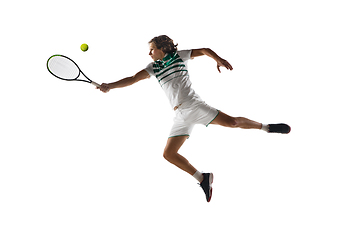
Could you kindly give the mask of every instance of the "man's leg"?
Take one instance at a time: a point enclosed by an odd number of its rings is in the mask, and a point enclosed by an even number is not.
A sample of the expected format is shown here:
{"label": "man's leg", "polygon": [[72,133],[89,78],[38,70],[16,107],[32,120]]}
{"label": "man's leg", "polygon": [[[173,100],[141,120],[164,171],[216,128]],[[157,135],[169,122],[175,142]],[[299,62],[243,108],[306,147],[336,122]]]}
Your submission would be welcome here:
{"label": "man's leg", "polygon": [[190,174],[200,182],[200,185],[204,192],[205,193],[207,202],[210,202],[212,196],[212,192],[213,174],[211,173],[200,173],[190,164],[188,160],[179,154],[178,155],[178,151],[188,137],[189,136],[180,136],[174,137],[169,138],[166,146],[164,152],[164,158],[184,171]]}
{"label": "man's leg", "polygon": [[177,136],[179,137],[174,137],[168,138],[168,140],[166,146],[164,150],[164,155],[163,153],[164,158],[184,171],[190,174],[190,175],[194,175],[197,170],[190,164],[188,160],[179,154],[178,151],[188,137],[189,136]]}
{"label": "man's leg", "polygon": [[290,126],[286,124],[281,123],[279,124],[274,124],[264,125],[255,121],[242,117],[232,117],[220,111],[217,117],[211,122],[211,124],[215,124],[227,127],[235,128],[252,129],[260,129],[270,133],[277,133],[288,134],[291,130]]}
{"label": "man's leg", "polygon": [[232,117],[220,111],[217,117],[211,122],[211,124],[215,124],[227,127],[235,128],[252,129],[260,129],[262,128],[262,124],[246,118],[240,117]]}

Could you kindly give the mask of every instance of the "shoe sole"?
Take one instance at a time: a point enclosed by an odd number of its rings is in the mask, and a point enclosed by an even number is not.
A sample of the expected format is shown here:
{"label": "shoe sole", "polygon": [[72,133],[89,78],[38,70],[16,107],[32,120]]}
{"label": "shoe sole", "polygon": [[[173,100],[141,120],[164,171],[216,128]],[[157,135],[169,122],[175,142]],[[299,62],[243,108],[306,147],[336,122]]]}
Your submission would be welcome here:
{"label": "shoe sole", "polygon": [[213,180],[214,178],[213,173],[210,173],[209,179],[210,187],[210,194],[208,202],[210,202],[212,197],[212,190],[213,190],[212,186]]}

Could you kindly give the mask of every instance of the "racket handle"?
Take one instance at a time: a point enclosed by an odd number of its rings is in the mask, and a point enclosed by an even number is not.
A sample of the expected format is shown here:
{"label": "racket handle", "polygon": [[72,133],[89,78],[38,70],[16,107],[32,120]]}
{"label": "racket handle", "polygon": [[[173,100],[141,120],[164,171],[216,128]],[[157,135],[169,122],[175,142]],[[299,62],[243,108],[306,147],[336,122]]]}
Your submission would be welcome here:
{"label": "racket handle", "polygon": [[97,87],[99,87],[101,86],[97,83],[92,81],[91,84]]}

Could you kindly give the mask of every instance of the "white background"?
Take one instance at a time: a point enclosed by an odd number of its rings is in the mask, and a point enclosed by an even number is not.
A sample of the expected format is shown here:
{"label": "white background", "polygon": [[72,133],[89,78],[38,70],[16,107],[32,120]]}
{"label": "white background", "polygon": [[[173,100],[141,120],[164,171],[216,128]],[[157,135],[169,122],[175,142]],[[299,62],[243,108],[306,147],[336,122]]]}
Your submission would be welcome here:
{"label": "white background", "polygon": [[[160,239],[360,239],[360,233],[360,175],[358,93],[360,54],[360,9],[356,1],[227,1],[74,1],[12,1],[1,7],[1,27],[1,87],[0,238],[5,240],[48,239]],[[198,126],[180,151],[200,171],[213,172],[215,177],[213,199],[209,204],[196,180],[163,159],[162,155],[174,114],[155,77],[105,94],[82,82],[67,82],[56,79],[46,70],[46,61],[52,54],[63,54],[75,60],[86,74],[96,82],[111,82],[130,76],[143,69],[150,61],[147,42],[154,37],[166,33],[183,49],[209,47],[231,63],[235,70],[218,73],[214,60],[204,57],[188,62],[194,89],[209,104],[232,116],[242,116],[264,123],[288,123],[293,129],[289,135],[268,134],[255,130],[228,129],[217,126]],[[89,44],[89,50],[85,53],[80,50],[81,43]]]}

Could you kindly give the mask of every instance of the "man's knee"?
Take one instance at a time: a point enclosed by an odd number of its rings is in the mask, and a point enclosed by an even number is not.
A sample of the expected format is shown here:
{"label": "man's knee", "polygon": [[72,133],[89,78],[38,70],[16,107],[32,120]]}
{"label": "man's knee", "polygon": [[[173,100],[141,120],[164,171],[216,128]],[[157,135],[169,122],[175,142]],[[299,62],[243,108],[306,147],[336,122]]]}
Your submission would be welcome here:
{"label": "man's knee", "polygon": [[237,122],[236,118],[232,117],[221,112],[219,112],[219,114],[217,118],[216,117],[214,123],[218,124],[219,125],[227,127],[237,127]]}
{"label": "man's knee", "polygon": [[244,128],[248,128],[248,125],[246,119],[247,118],[239,117],[236,119],[237,125],[237,127]]}
{"label": "man's knee", "polygon": [[174,159],[174,155],[177,154],[166,150],[165,150],[163,154],[163,156],[167,161],[172,162],[172,159]]}
{"label": "man's knee", "polygon": [[238,123],[236,118],[232,117],[228,117],[225,122],[225,125],[228,127],[237,127]]}

